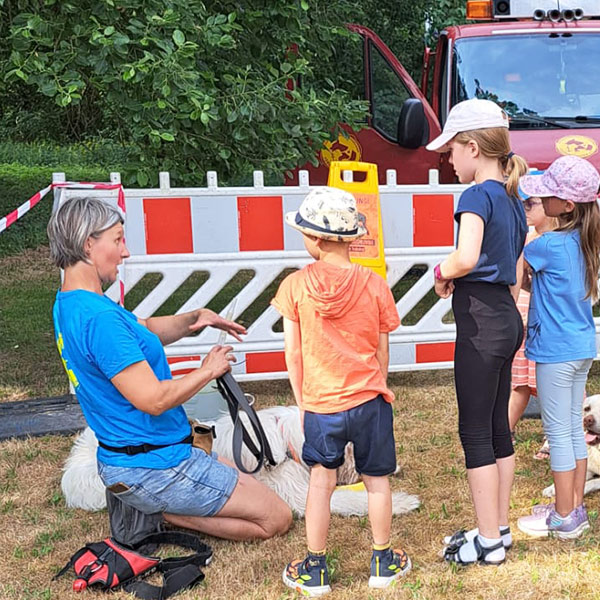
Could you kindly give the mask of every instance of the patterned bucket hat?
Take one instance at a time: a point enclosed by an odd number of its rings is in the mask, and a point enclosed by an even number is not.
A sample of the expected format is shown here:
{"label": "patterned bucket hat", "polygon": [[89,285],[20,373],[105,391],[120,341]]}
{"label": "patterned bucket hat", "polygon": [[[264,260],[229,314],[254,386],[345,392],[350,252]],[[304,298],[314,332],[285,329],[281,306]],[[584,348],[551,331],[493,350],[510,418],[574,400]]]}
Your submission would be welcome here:
{"label": "patterned bucket hat", "polygon": [[286,213],[285,222],[292,227],[306,234],[328,240],[343,241],[356,239],[366,234],[366,229],[361,222],[361,216],[364,223],[364,217],[358,213],[354,196],[349,192],[335,188],[325,186],[312,189],[304,199],[298,211]]}
{"label": "patterned bucket hat", "polygon": [[544,197],[557,197],[564,200],[569,200],[576,203],[585,203],[592,202],[598,199],[600,180],[600,174],[594,166],[586,160],[576,156],[562,156],[554,161],[541,176],[531,175],[522,176],[519,181],[520,188],[529,196]]}

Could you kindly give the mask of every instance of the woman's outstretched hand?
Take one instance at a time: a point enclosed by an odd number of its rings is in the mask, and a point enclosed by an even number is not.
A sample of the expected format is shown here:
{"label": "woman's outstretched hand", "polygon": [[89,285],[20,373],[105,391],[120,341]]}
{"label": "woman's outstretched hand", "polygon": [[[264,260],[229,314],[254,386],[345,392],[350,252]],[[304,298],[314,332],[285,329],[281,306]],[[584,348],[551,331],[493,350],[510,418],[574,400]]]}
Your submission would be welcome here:
{"label": "woman's outstretched hand", "polygon": [[217,345],[211,349],[202,362],[202,368],[210,370],[213,374],[213,378],[217,378],[232,370],[231,369],[231,363],[236,361],[236,359],[232,353],[233,347],[231,346],[223,346]]}
{"label": "woman's outstretched hand", "polygon": [[208,326],[224,331],[235,338],[239,342],[243,341],[240,336],[247,333],[246,328],[242,325],[230,320],[224,318],[209,309],[200,309],[198,311],[196,320],[189,327],[190,332],[194,332]]}

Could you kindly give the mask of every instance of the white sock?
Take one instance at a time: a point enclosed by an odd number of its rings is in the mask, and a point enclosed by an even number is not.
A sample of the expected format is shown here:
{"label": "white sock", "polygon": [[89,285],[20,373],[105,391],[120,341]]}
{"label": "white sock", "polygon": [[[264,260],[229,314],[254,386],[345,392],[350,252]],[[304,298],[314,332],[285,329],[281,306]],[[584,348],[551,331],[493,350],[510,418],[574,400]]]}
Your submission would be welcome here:
{"label": "white sock", "polygon": [[[499,530],[500,528],[501,537],[504,547],[506,548],[512,545],[512,536],[509,525],[500,525]],[[475,537],[479,532],[478,528],[474,528],[466,532],[465,536],[468,542],[472,542]],[[450,536],[446,536],[444,540],[445,545],[450,543]]]}
{"label": "white sock", "polygon": [[[486,557],[486,561],[500,561],[504,559],[506,555],[504,545],[503,546],[489,553]],[[480,543],[483,548],[488,548],[498,544],[501,540],[501,538],[487,538],[478,534],[478,539]]]}

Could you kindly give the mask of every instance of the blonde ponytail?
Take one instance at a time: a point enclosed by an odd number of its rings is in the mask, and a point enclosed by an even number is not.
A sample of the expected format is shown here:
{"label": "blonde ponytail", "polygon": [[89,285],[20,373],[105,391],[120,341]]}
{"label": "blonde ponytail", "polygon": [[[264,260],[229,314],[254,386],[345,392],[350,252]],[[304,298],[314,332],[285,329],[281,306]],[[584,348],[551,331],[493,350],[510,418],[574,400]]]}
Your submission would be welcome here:
{"label": "blonde ponytail", "polygon": [[528,173],[528,165],[524,158],[511,152],[509,133],[508,129],[503,127],[480,129],[463,132],[456,135],[454,139],[457,143],[466,144],[472,140],[478,143],[480,152],[485,156],[489,158],[494,158],[498,160],[507,179],[505,186],[508,194],[513,197],[519,199],[518,192],[518,186],[519,178]]}
{"label": "blonde ponytail", "polygon": [[519,178],[528,173],[528,165],[524,158],[517,154],[513,154],[505,161],[507,162],[503,165],[505,173],[507,177],[506,185],[506,189],[509,195],[520,199],[518,194],[519,186]]}

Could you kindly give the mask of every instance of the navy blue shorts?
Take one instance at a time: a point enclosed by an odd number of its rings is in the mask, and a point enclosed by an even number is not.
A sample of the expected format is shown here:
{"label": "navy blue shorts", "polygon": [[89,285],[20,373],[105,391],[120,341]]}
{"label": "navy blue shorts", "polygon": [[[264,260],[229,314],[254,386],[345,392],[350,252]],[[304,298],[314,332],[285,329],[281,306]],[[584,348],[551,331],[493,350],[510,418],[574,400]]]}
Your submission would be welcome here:
{"label": "navy blue shorts", "polygon": [[312,466],[318,464],[330,469],[335,469],[343,464],[345,447],[348,442],[353,442],[356,467],[358,473],[373,476],[384,476],[394,473],[396,466],[395,441],[393,431],[393,415],[392,406],[380,395],[375,398],[351,409],[337,413],[324,414],[304,412],[304,427],[305,441],[302,452],[302,458],[307,465]]}

